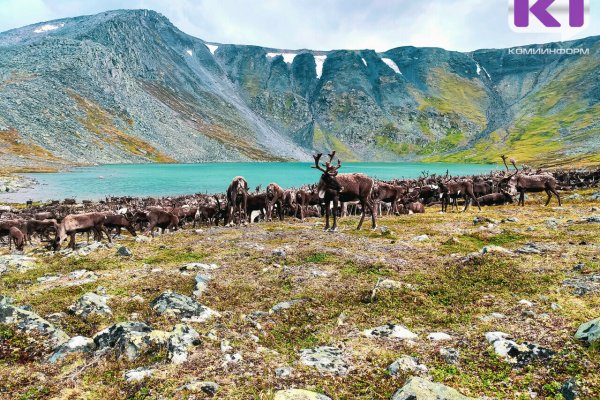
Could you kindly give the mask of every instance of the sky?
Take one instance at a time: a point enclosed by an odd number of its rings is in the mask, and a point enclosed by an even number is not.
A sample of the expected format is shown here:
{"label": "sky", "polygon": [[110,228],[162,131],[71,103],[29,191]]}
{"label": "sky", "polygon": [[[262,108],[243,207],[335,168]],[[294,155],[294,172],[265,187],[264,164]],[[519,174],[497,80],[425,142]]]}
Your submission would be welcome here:
{"label": "sky", "polygon": [[[401,46],[440,47],[450,50],[469,51],[484,48],[503,48],[535,43],[558,41],[567,38],[554,34],[515,33],[508,26],[508,0],[274,0],[0,0],[0,32],[43,21],[96,13],[117,9],[151,9],[162,13],[176,26],[184,32],[210,42],[244,44],[250,44],[283,49],[307,49],[320,50],[343,49],[371,49],[382,51]],[[600,1],[591,0],[591,16],[587,29],[572,38],[600,35]]]}

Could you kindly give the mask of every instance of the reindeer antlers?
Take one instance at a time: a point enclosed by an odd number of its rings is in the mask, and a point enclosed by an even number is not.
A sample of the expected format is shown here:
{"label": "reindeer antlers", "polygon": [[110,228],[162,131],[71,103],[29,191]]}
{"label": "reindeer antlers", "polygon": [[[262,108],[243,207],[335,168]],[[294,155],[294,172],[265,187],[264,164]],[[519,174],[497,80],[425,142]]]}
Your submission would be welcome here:
{"label": "reindeer antlers", "polygon": [[[322,153],[318,153],[317,155],[312,155],[315,161],[315,165],[310,167],[319,170],[330,175],[335,176],[338,174],[338,170],[341,166],[341,162],[338,157],[337,167],[331,164],[335,156],[336,152],[334,151],[328,155],[330,159],[321,165],[320,167],[319,162],[322,156]],[[325,167],[325,169],[322,168]]]}
{"label": "reindeer antlers", "polygon": [[501,157],[503,161],[506,168],[506,172],[509,172],[509,169],[507,165],[506,160],[507,159],[506,155],[501,155]]}

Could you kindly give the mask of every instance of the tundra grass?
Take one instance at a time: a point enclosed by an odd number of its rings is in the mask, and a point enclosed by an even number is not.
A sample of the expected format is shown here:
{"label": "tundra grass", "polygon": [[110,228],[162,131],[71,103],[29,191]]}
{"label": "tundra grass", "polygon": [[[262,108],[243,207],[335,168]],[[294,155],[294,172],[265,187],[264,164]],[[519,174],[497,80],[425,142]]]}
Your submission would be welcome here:
{"label": "tundra grass", "polygon": [[[438,207],[427,208],[425,214],[378,218],[383,229],[371,230],[367,219],[362,230],[356,231],[357,217],[342,218],[337,233],[322,232],[323,219],[252,224],[244,228],[203,227],[202,233],[186,230],[155,237],[150,243],[138,242],[127,236],[117,243],[131,249],[133,257],[118,257],[115,248],[98,250],[87,256],[68,258],[26,250],[38,259],[37,268],[21,273],[10,271],[0,277],[0,292],[28,305],[42,317],[64,311],[84,293],[105,287],[114,316],[83,321],[68,314],[56,323],[70,335],[91,335],[110,324],[136,318],[156,328],[169,330],[179,321],[155,314],[148,303],[166,289],[192,296],[195,273],[182,273],[178,267],[189,262],[215,263],[222,268],[210,272],[213,278],[199,301],[221,313],[221,317],[202,324],[191,323],[203,338],[186,363],[176,366],[166,363],[164,353],[151,354],[130,362],[110,354],[102,358],[74,354],[52,367],[44,361],[48,351],[36,340],[8,325],[0,325],[0,398],[33,399],[65,398],[114,399],[189,398],[192,394],[177,390],[192,379],[212,380],[220,384],[216,399],[272,399],[276,390],[295,387],[321,392],[334,399],[388,399],[411,375],[405,372],[391,377],[385,368],[401,355],[412,355],[429,368],[428,376],[469,396],[508,399],[528,398],[535,392],[538,398],[560,399],[560,385],[569,378],[577,379],[581,398],[592,399],[600,397],[600,378],[597,373],[600,351],[572,338],[579,324],[599,317],[600,297],[597,292],[579,296],[563,285],[565,279],[578,279],[599,272],[600,224],[581,222],[598,203],[565,200],[563,208],[543,207],[543,197],[533,195],[525,207],[507,206],[440,214]],[[532,342],[557,352],[553,359],[517,369],[496,356],[483,335],[489,331],[504,331],[520,342]],[[299,363],[299,350],[322,345],[341,347],[351,368],[347,376],[324,375]],[[402,324],[419,336],[415,343],[369,339],[360,331],[388,323]],[[80,269],[95,271],[97,281],[79,286],[64,287],[37,279],[49,275],[63,276]],[[543,254],[491,254],[467,257],[488,244],[514,251],[531,242],[547,247]],[[156,374],[140,383],[125,382],[123,372],[140,366],[155,366]],[[247,317],[255,311],[269,311],[275,304],[290,300],[303,300],[285,310],[257,318],[258,326]],[[219,342],[225,338],[243,358],[239,364],[225,364]],[[372,297],[372,290],[378,279],[390,279],[403,283],[398,290],[380,290]],[[458,364],[447,364],[438,352],[441,347],[455,347],[460,353]],[[440,343],[428,341],[427,334],[440,331],[450,334],[454,339]],[[472,222],[478,216],[499,222],[513,216],[515,220],[490,227]],[[294,368],[290,378],[276,378],[275,369],[286,366]],[[518,303],[523,298],[534,303],[531,309]],[[551,217],[559,223],[555,229],[545,222]],[[503,313],[504,319],[488,319],[492,313]],[[285,249],[286,257],[278,257],[274,249]],[[572,271],[577,263],[583,263],[582,271]],[[419,241],[414,238],[426,234],[429,240]]]}

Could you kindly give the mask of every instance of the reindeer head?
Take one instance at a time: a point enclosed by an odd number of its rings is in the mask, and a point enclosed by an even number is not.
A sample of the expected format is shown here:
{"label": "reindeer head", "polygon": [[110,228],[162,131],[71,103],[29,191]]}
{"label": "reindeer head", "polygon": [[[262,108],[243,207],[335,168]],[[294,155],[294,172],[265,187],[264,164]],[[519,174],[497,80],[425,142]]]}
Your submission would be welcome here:
{"label": "reindeer head", "polygon": [[317,187],[319,198],[324,199],[326,191],[333,191],[338,192],[343,189],[337,180],[338,170],[341,166],[341,162],[338,157],[337,166],[331,165],[336,152],[334,150],[329,156],[329,161],[319,165],[319,162],[322,156],[322,152],[312,157],[315,159],[315,165],[311,167],[317,169],[323,173]]}
{"label": "reindeer head", "polygon": [[[514,159],[510,159],[511,163],[515,169],[515,172],[511,175],[506,176],[499,182],[499,186],[502,190],[505,186],[507,189],[502,191],[507,193],[511,196],[514,196],[518,193],[516,188],[518,179],[517,175],[519,172],[518,168]],[[509,169],[506,162],[506,156],[502,155],[501,158],[502,158],[508,173]]]}

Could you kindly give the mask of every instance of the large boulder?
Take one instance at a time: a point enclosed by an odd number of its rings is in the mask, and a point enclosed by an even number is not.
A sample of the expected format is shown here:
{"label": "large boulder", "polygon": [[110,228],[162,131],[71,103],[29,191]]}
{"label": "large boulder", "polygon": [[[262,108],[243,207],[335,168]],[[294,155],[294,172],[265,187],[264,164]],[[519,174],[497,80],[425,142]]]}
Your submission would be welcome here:
{"label": "large boulder", "polygon": [[176,317],[185,321],[198,322],[204,322],[213,317],[221,315],[219,313],[207,307],[202,305],[193,299],[187,296],[170,291],[166,291],[161,294],[150,303],[151,307],[160,314]]}
{"label": "large boulder", "polygon": [[145,333],[153,331],[148,325],[142,322],[129,321],[127,322],[121,322],[108,327],[94,335],[93,339],[98,349],[101,349],[109,347],[113,347],[126,335],[133,332],[140,332]]}
{"label": "large boulder", "polygon": [[344,358],[342,350],[338,348],[329,346],[323,346],[309,349],[302,349],[300,360],[304,365],[315,367],[319,372],[340,375],[345,375],[349,372],[349,367]]}
{"label": "large boulder", "polygon": [[306,390],[300,389],[290,389],[288,390],[281,390],[276,392],[273,400],[331,400],[331,398],[324,395]]}
{"label": "large boulder", "polygon": [[97,315],[105,317],[109,317],[112,316],[112,310],[107,304],[108,296],[95,294],[96,293],[85,293],[82,297],[69,307],[69,312],[86,320],[90,315]]}
{"label": "large boulder", "polygon": [[434,383],[418,377],[411,377],[405,384],[405,385],[394,394],[391,400],[473,400],[475,399],[463,395],[454,389],[439,383]]}
{"label": "large boulder", "polygon": [[35,313],[23,307],[20,307],[13,304],[13,299],[4,296],[0,296],[0,323],[14,326],[25,333],[29,333],[33,331],[47,338],[50,346],[55,348],[68,341],[69,337],[66,333]]}
{"label": "large boulder", "polygon": [[81,336],[74,336],[68,341],[57,348],[53,354],[49,357],[48,361],[51,363],[55,363],[58,361],[63,359],[66,355],[74,353],[88,353],[93,351],[96,346],[93,339]]}
{"label": "large boulder", "polygon": [[409,356],[403,356],[394,361],[393,363],[388,366],[387,371],[392,375],[396,375],[400,371],[404,372],[417,374],[424,373],[428,373],[428,368],[424,364],[420,364],[416,358]]}
{"label": "large boulder", "polygon": [[519,367],[523,367],[537,360],[546,360],[550,358],[554,355],[554,352],[548,349],[539,346],[535,344],[525,342],[520,344],[510,339],[509,335],[501,332],[488,332],[485,336],[488,341],[493,345],[495,353],[506,362],[513,364]]}
{"label": "large boulder", "polygon": [[581,340],[585,341],[589,344],[600,341],[600,317],[598,318],[580,325],[575,335],[575,338]]}
{"label": "large boulder", "polygon": [[36,263],[36,259],[25,255],[14,254],[12,255],[6,255],[0,256],[0,273],[8,272],[12,270],[18,272],[24,272],[31,269],[35,267]]}

